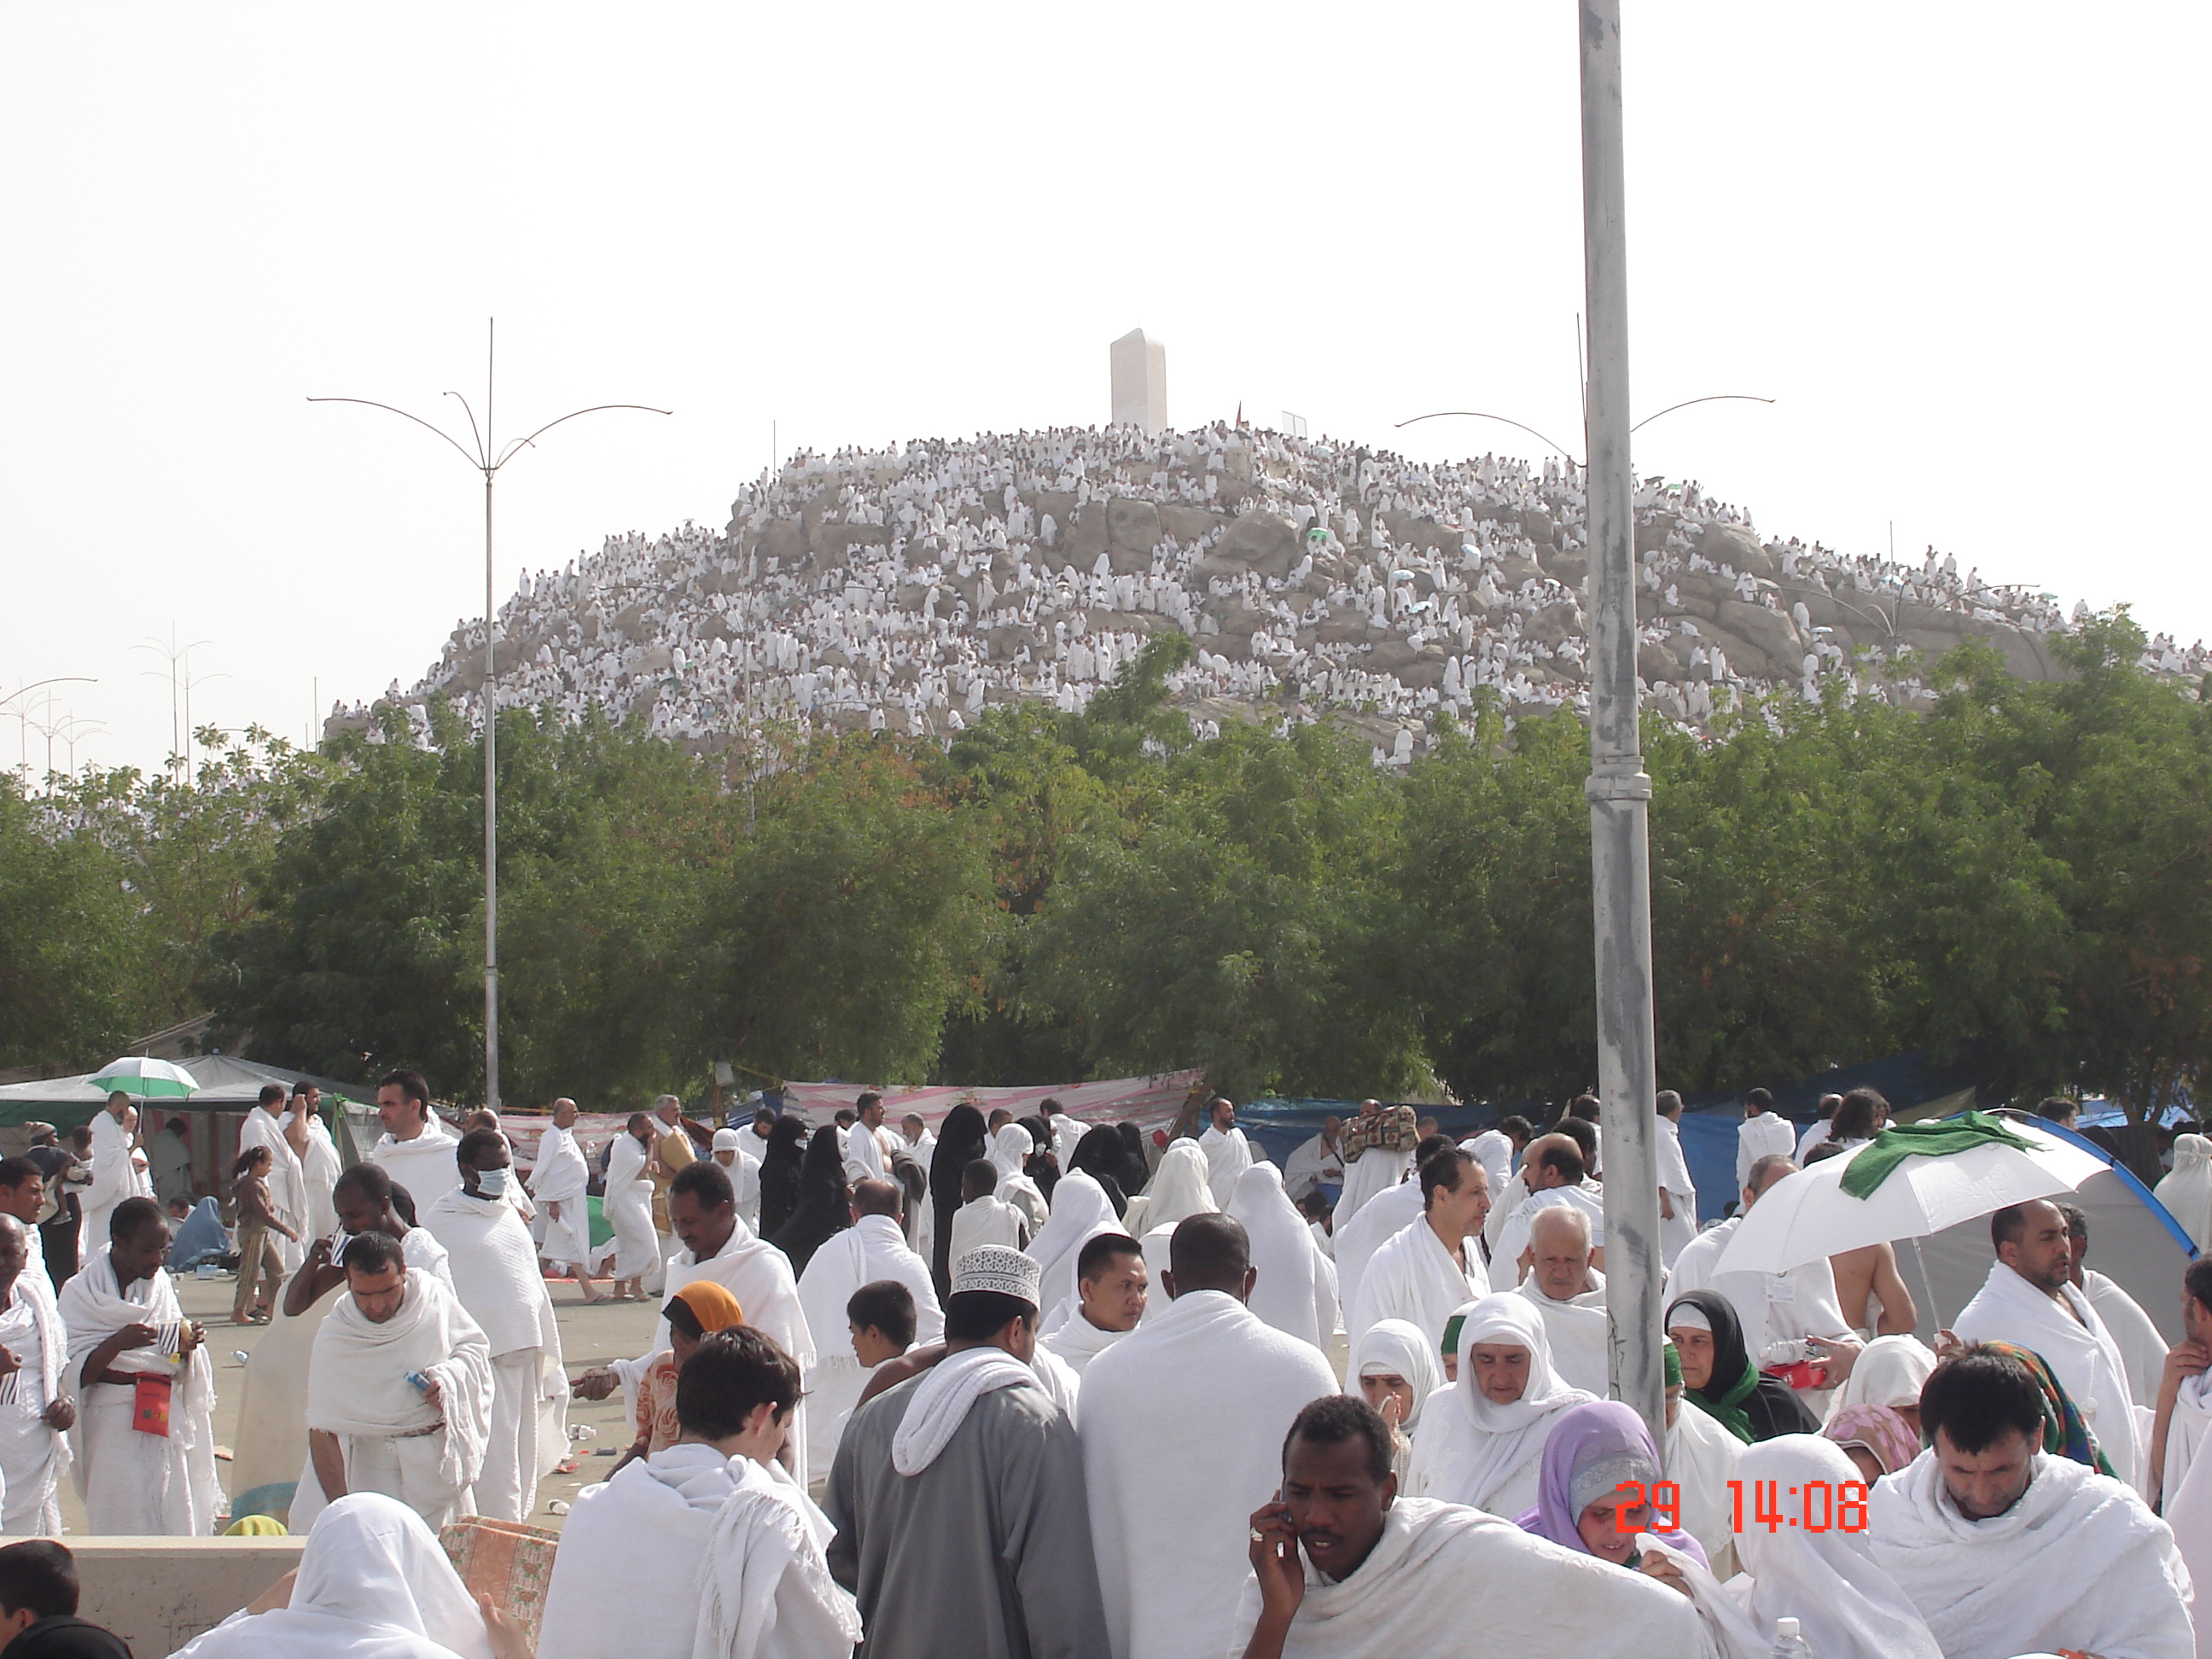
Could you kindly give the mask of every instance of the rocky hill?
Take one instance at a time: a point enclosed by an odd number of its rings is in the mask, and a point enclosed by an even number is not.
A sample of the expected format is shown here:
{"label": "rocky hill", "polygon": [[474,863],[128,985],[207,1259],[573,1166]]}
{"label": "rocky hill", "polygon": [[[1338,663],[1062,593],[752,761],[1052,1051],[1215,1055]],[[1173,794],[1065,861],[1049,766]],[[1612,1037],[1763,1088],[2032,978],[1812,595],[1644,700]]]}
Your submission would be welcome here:
{"label": "rocky hill", "polygon": [[[648,714],[654,729],[704,747],[780,720],[949,736],[992,704],[1030,697],[1079,708],[1155,632],[1185,630],[1197,651],[1170,686],[1200,729],[1229,718],[1337,719],[1367,733],[1380,760],[1404,761],[1431,739],[1436,713],[1493,687],[1510,712],[1586,705],[1584,478],[1571,465],[1486,457],[1445,465],[1219,423],[1152,437],[1132,427],[1020,433],[796,457],[739,492],[726,527],[613,537],[562,570],[525,575],[498,617],[499,703]],[[1816,693],[1824,678],[1846,675],[1858,693],[1908,702],[1927,696],[1916,669],[1966,638],[1987,640],[2027,678],[2055,672],[2051,639],[2070,625],[2051,595],[1990,586],[1932,550],[1914,567],[1761,536],[1745,511],[1711,499],[1693,483],[1649,480],[1638,491],[1640,666],[1651,707],[1693,728],[1746,690]],[[388,690],[424,729],[423,702],[441,694],[481,718],[483,623],[459,624],[437,665],[410,690]],[[2160,636],[2145,654],[2151,668],[2197,678],[2212,658]],[[359,708],[333,710],[331,729],[367,720]]]}

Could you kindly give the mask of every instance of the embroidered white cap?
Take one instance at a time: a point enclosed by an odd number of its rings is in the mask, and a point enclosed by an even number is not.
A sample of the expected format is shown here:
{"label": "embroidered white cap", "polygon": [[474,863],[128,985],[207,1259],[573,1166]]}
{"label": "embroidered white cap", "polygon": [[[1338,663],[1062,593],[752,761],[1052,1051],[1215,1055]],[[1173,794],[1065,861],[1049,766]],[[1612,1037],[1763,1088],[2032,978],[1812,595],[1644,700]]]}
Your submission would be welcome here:
{"label": "embroidered white cap", "polygon": [[977,1291],[987,1291],[1012,1297],[1040,1306],[1041,1264],[1022,1251],[1001,1246],[985,1246],[963,1254],[954,1265],[951,1290],[953,1295]]}

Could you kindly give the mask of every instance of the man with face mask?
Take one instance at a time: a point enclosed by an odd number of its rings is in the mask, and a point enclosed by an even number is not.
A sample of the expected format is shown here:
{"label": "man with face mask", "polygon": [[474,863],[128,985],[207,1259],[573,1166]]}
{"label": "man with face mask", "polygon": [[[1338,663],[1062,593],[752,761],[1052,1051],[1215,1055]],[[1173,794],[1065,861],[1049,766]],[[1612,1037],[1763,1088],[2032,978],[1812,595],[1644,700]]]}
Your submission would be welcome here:
{"label": "man with face mask", "polygon": [[1477,1632],[1481,1650],[1534,1659],[1632,1659],[1707,1651],[1692,1603],[1650,1578],[1566,1549],[1485,1511],[1436,1500],[1398,1497],[1388,1425],[1366,1401],[1328,1395],[1299,1411],[1283,1447],[1279,1491],[1249,1519],[1249,1574],[1232,1629],[1244,1659],[1394,1659],[1398,1656],[1462,1651]]}
{"label": "man with face mask", "polygon": [[489,1518],[522,1522],[534,1510],[538,1482],[565,1451],[568,1388],[552,1304],[528,1231],[507,1196],[514,1176],[511,1152],[503,1136],[491,1129],[473,1129],[461,1138],[456,1152],[460,1186],[439,1198],[422,1218],[425,1227],[445,1247],[459,1302],[488,1338],[493,1385],[489,1431],[483,1467],[475,1483],[476,1512]]}

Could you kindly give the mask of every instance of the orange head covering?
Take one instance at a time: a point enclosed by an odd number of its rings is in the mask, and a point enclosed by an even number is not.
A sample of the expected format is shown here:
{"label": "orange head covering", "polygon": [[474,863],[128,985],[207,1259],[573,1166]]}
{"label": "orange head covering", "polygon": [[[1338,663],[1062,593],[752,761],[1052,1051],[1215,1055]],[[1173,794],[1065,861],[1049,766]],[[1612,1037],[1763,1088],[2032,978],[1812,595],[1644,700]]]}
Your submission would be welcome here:
{"label": "orange head covering", "polygon": [[726,1288],[711,1280],[699,1280],[678,1291],[673,1300],[684,1303],[702,1334],[741,1325],[744,1320],[740,1304]]}

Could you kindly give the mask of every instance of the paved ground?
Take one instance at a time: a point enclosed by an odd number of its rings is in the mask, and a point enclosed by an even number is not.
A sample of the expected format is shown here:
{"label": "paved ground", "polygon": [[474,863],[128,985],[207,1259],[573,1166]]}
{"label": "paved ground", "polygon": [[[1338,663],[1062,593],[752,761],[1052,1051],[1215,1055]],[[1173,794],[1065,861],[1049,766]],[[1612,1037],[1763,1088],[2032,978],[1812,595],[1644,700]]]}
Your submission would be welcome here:
{"label": "paved ground", "polygon": [[[568,1372],[573,1379],[591,1365],[643,1353],[651,1341],[658,1310],[654,1303],[583,1306],[573,1282],[550,1284]],[[265,1328],[233,1325],[228,1321],[234,1280],[226,1277],[214,1280],[180,1279],[178,1287],[185,1312],[207,1327],[216,1380],[215,1441],[227,1451],[236,1437],[242,1367],[236,1353],[251,1353]],[[620,1393],[605,1402],[571,1401],[569,1425],[592,1426],[598,1434],[575,1446],[579,1468],[574,1474],[555,1474],[541,1484],[534,1524],[558,1529],[562,1517],[547,1510],[551,1502],[571,1499],[582,1485],[603,1479],[615,1459],[596,1453],[618,1450],[629,1442]],[[75,1492],[65,1480],[62,1495],[65,1529],[82,1532],[84,1513]],[[231,1466],[222,1460],[217,1469],[228,1492]]]}

